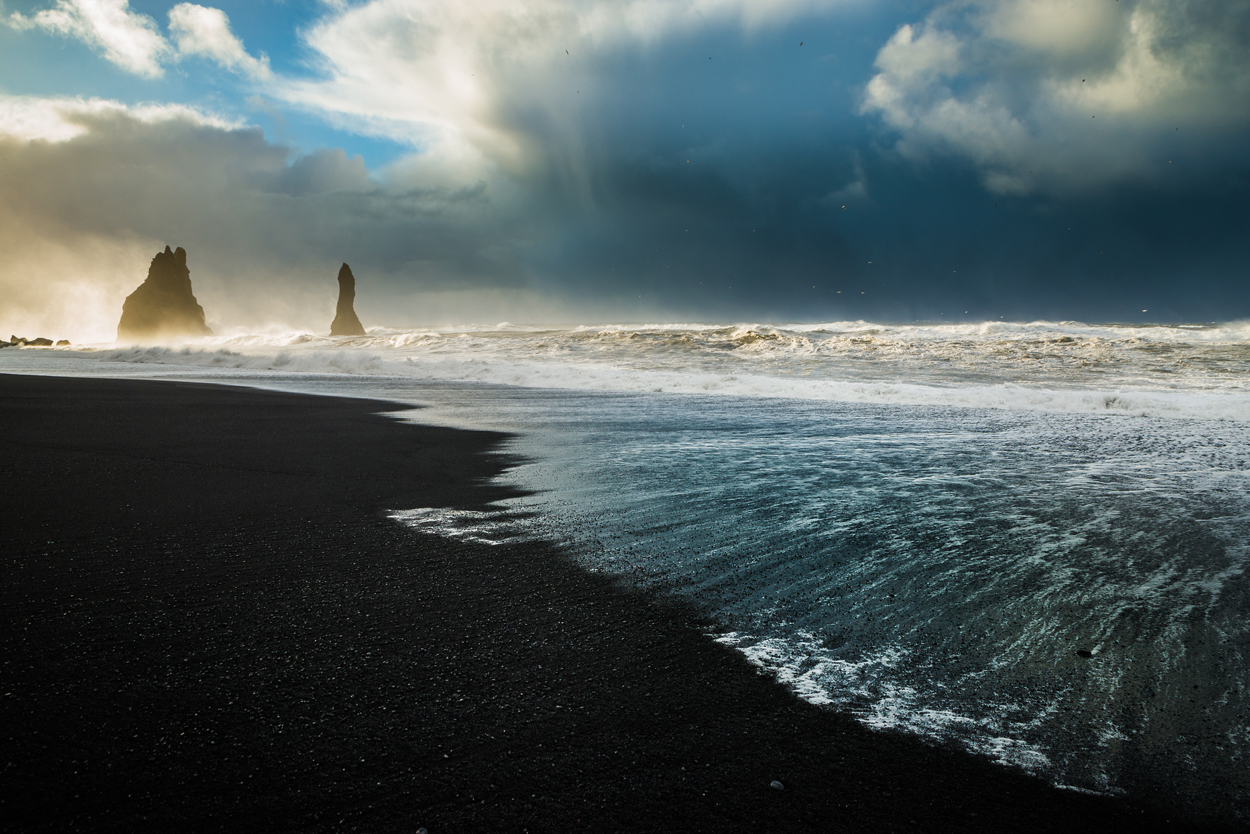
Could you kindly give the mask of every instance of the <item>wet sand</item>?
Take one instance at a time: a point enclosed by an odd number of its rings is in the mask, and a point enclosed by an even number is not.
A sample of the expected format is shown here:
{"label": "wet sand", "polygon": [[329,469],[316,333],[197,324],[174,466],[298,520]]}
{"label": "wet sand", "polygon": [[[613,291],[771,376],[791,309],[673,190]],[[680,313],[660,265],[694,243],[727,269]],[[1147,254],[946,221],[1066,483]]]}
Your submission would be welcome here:
{"label": "wet sand", "polygon": [[0,685],[0,828],[11,831],[322,830],[465,832],[669,831],[1094,831],[1194,829],[1170,811],[1167,785],[1150,797],[1111,799],[1061,791],[978,758],[896,734],[872,732],[834,712],[807,704],[704,635],[709,626],[695,611],[581,569],[542,542],[486,546],[416,533],[385,517],[385,510],[415,507],[479,508],[511,493],[492,479],[510,465],[498,434],[416,426],[379,415],[401,407],[373,401],[291,395],[212,385],[0,375],[0,464],[4,473]]}

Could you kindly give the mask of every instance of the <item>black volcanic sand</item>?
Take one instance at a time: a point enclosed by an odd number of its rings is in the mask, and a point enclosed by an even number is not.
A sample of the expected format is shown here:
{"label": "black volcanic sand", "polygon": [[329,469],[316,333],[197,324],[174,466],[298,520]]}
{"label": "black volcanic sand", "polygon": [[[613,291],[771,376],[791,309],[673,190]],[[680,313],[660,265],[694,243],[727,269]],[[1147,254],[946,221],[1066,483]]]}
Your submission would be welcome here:
{"label": "black volcanic sand", "polygon": [[10,831],[353,830],[376,832],[751,831],[1106,831],[1183,827],[1151,805],[1064,792],[972,756],[861,727],[842,715],[807,704],[707,637],[698,613],[582,570],[544,543],[484,546],[418,534],[385,517],[385,510],[421,506],[479,508],[511,493],[487,482],[514,462],[498,452],[501,435],[415,426],[379,415],[395,404],[177,383],[44,378],[0,375],[0,439],[4,477],[0,826]]}

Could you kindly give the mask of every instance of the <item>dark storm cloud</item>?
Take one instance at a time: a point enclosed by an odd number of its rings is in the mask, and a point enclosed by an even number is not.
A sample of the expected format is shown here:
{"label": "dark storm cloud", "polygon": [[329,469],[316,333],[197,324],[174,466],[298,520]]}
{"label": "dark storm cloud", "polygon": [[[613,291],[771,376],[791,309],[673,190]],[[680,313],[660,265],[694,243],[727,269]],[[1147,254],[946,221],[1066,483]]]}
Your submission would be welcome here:
{"label": "dark storm cloud", "polygon": [[740,318],[1047,318],[1135,320],[1205,320],[1250,314],[1241,228],[1250,214],[1246,169],[1230,168],[1162,184],[1116,185],[1079,198],[1047,195],[1003,196],[986,193],[974,166],[948,164],[919,171],[868,151],[860,161],[853,148],[788,148],[772,168],[759,169],[746,188],[730,172],[691,170],[635,159],[596,163],[609,196],[593,212],[574,217],[543,257],[541,274],[557,276],[567,292],[644,295],[678,315],[730,316]]}
{"label": "dark storm cloud", "polygon": [[380,171],[339,147],[301,153],[195,111],[6,98],[10,139],[4,141],[1,239],[12,257],[0,278],[11,305],[37,310],[41,285],[66,310],[71,287],[92,286],[103,307],[117,306],[165,243],[187,247],[198,294],[218,327],[279,322],[317,329],[332,308],[337,263],[349,261],[362,285],[358,306],[368,324],[465,320],[946,318],[1221,319],[1250,315],[1244,230],[1249,213],[1247,14],[1237,3],[1171,4],[1124,0],[1113,10],[1074,5],[1069,16],[1038,0],[992,0],[934,7],[910,20],[822,4],[775,4],[773,17],[749,18],[744,4],[712,3],[703,17],[690,5],[533,3],[483,5],[470,14],[456,4],[390,1],[333,12],[307,31],[318,73],[298,79],[275,77],[265,89],[268,100],[411,149]]}
{"label": "dark storm cloud", "polygon": [[[1240,286],[1243,246],[1235,229],[1245,220],[1250,51],[1241,48],[1250,16],[1243,4],[1125,0],[1115,8],[1038,0],[982,0],[936,6],[916,20],[882,28],[882,20],[791,8],[769,26],[746,27],[731,14],[698,23],[598,26],[595,4],[539,3],[541,14],[520,21],[503,5],[466,19],[450,5],[428,4],[402,24],[423,47],[409,51],[400,36],[362,65],[365,34],[394,24],[403,4],[378,4],[327,22],[310,40],[333,67],[325,80],[307,82],[288,97],[330,110],[358,110],[397,137],[439,123],[456,129],[415,139],[435,158],[448,145],[500,166],[523,199],[534,232],[516,252],[530,285],[590,306],[674,317],[927,317],[1203,318],[1250,314]],[[401,106],[377,92],[354,98],[368,80],[420,74],[420,108]],[[860,32],[881,31],[879,45],[865,51]]]}
{"label": "dark storm cloud", "polygon": [[[533,178],[423,187],[371,178],[359,160],[333,149],[301,157],[266,142],[257,130],[233,130],[180,118],[153,123],[118,113],[79,119],[88,132],[67,142],[6,143],[2,168],[6,296],[13,305],[59,273],[41,260],[51,251],[64,252],[63,282],[106,272],[113,307],[134,287],[153,252],[167,243],[189,248],[197,290],[218,326],[283,322],[315,328],[332,305],[336,264],[347,260],[373,289],[361,302],[373,321],[426,318],[422,294],[454,291],[467,294],[457,316],[475,319],[473,293],[522,292],[534,297],[526,317],[565,316],[780,319],[1034,317],[1116,319],[1211,319],[1250,314],[1243,285],[1247,171],[1237,168],[1145,186],[1109,186],[1089,196],[987,194],[974,167],[948,164],[920,169],[855,145],[830,142],[724,149],[714,161],[624,150],[609,142],[586,149],[587,193],[571,188],[554,165]],[[506,307],[487,307],[496,318],[511,318]]]}

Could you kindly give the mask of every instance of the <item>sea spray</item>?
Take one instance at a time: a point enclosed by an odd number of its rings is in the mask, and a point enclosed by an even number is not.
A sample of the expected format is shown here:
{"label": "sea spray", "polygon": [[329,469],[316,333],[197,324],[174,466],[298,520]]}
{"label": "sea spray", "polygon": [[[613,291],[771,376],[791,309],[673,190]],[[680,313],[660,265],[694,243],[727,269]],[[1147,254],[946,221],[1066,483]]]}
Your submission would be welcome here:
{"label": "sea spray", "polygon": [[827,401],[1203,419],[1250,420],[1250,326],[1240,323],[1200,326],[1091,325],[1075,323],[985,323],[974,325],[888,325],[865,322],[840,322],[815,325],[614,325],[551,327],[508,325],[406,330],[373,329],[365,336],[333,339],[299,331],[240,333],[199,340],[178,348],[105,348],[73,351],[79,373],[103,373],[122,365],[152,365],[152,375],[173,367],[178,374],[285,373],[370,375],[419,380],[462,381],[569,390],[659,392]]}

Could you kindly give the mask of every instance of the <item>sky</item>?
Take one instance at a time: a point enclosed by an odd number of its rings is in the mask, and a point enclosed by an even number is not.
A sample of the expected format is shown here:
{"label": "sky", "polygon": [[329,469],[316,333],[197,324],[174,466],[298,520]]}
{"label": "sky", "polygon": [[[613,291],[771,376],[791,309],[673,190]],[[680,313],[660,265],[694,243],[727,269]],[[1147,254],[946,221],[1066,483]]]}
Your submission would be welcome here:
{"label": "sky", "polygon": [[1250,316],[1250,6],[1242,0],[479,0],[251,0],[204,5],[153,0],[0,0],[0,329],[29,337],[111,340],[123,300],[164,245],[186,247],[195,292],[217,332],[274,328],[327,329],[333,315],[338,266],[347,261],[357,277],[357,310],[367,327],[510,322],[673,321],[1226,321]]}

